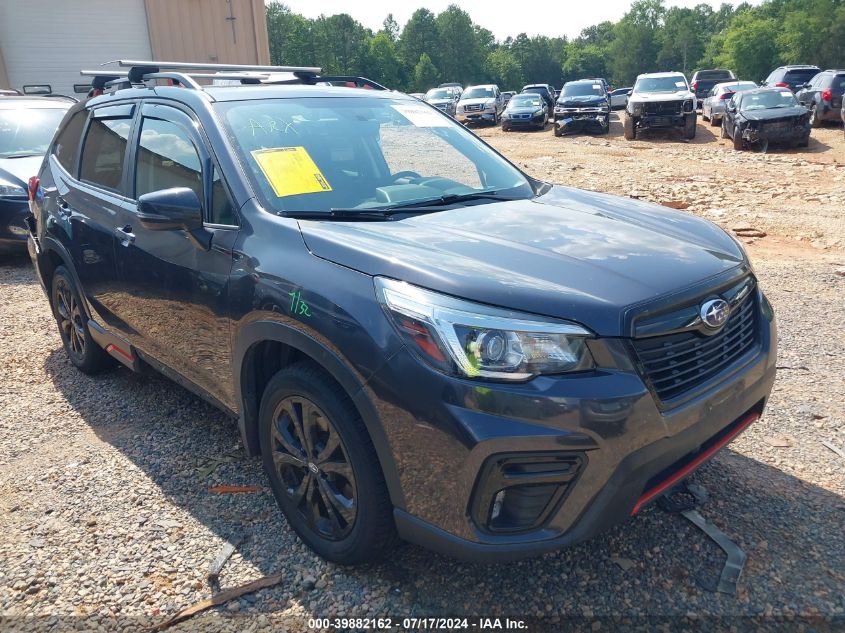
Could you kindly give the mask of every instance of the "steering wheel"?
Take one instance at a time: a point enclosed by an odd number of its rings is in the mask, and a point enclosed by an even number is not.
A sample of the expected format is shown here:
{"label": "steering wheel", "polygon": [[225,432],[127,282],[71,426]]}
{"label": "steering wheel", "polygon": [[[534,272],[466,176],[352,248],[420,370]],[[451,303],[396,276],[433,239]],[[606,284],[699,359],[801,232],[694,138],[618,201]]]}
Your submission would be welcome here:
{"label": "steering wheel", "polygon": [[419,173],[412,171],[407,170],[405,171],[401,171],[391,175],[392,180],[394,183],[399,180],[403,178],[407,178],[411,180],[416,179],[421,179],[422,177]]}

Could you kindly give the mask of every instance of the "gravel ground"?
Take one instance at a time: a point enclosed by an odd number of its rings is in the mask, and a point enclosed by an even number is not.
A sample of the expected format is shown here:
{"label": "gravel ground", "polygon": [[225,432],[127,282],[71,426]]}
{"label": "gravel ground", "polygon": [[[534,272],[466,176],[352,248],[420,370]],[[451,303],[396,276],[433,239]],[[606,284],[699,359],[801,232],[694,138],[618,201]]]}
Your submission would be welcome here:
{"label": "gravel ground", "polygon": [[[668,630],[697,623],[712,631],[717,623],[743,628],[743,616],[783,616],[786,629],[797,626],[792,617],[813,617],[815,630],[845,626],[845,460],[820,442],[845,447],[845,332],[843,227],[845,156],[841,129],[816,130],[810,152],[736,153],[711,138],[704,124],[694,144],[654,137],[626,145],[615,123],[611,136],[566,138],[486,129],[479,133],[534,174],[559,182],[676,204],[734,228],[744,223],[769,235],[750,244],[750,255],[779,316],[781,369],[766,415],[693,477],[711,493],[701,512],[745,549],[748,559],[736,597],[713,592],[725,556],[707,537],[681,517],[650,507],[638,517],[587,543],[543,557],[502,566],[465,565],[410,546],[402,547],[383,565],[348,569],[325,563],[300,544],[276,508],[258,462],[244,458],[235,425],[222,414],[162,377],[136,375],[121,369],[91,379],[74,370],[65,357],[45,299],[27,260],[0,260],[0,528],[0,628],[7,630],[140,630],[211,594],[206,569],[227,538],[243,539],[219,578],[223,588],[279,572],[284,582],[203,614],[171,630],[306,630],[312,617],[467,615],[541,617],[532,630],[559,630],[565,617],[592,630],[615,630],[620,622],[588,619],[615,616]],[[214,495],[207,490],[216,484],[256,485],[259,493]]]}

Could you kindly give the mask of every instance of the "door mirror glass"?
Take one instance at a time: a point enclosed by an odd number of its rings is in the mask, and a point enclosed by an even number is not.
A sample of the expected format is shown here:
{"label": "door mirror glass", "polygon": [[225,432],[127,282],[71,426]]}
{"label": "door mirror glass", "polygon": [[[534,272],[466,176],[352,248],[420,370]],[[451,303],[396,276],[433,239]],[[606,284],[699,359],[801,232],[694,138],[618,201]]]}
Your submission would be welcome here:
{"label": "door mirror glass", "polygon": [[201,203],[196,193],[192,189],[184,187],[176,187],[147,193],[141,196],[138,200],[137,212],[139,220],[144,227],[150,230],[185,230],[189,232],[202,228],[203,224]]}

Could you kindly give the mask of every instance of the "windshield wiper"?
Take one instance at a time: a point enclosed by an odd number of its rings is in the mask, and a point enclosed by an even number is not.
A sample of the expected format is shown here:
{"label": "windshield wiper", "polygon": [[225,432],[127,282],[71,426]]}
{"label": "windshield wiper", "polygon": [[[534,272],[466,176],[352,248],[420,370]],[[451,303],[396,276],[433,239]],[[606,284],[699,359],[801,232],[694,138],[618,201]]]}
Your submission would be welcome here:
{"label": "windshield wiper", "polygon": [[432,199],[421,200],[405,203],[381,207],[359,208],[333,208],[328,211],[313,211],[279,212],[280,216],[302,219],[337,220],[351,219],[360,220],[390,220],[394,215],[435,213],[444,207],[460,202],[481,199],[488,199],[498,201],[509,201],[519,199],[499,195],[494,191],[463,194],[451,194]]}

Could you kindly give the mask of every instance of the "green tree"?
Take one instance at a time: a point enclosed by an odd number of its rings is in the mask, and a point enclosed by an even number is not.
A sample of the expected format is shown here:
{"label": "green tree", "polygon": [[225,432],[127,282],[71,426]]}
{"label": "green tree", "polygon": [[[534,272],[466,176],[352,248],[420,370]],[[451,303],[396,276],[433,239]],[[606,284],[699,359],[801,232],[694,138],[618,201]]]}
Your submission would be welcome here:
{"label": "green tree", "polygon": [[505,47],[498,47],[488,55],[485,66],[486,72],[486,76],[503,90],[519,90],[525,83],[525,79],[521,68],[518,62],[510,50]]}
{"label": "green tree", "polygon": [[398,50],[400,58],[412,77],[415,66],[419,61],[422,54],[428,55],[430,62],[439,61],[440,41],[439,32],[434,14],[427,9],[422,8],[415,11],[402,30],[398,43]]}
{"label": "green tree", "polygon": [[394,43],[398,40],[400,32],[400,28],[392,13],[389,13],[383,22],[383,27],[380,33],[385,33]]}
{"label": "green tree", "polygon": [[439,72],[432,62],[431,58],[426,53],[422,53],[418,62],[415,66],[413,74],[414,80],[413,90],[417,92],[425,92],[432,87],[437,86],[439,79]]}
{"label": "green tree", "polygon": [[657,65],[657,54],[660,49],[659,32],[665,12],[662,0],[635,0],[630,9],[614,27],[615,38],[608,49],[610,74],[613,82],[630,84],[638,74],[654,70]]}
{"label": "green tree", "polygon": [[472,83],[479,80],[486,56],[478,38],[469,14],[458,6],[453,4],[437,16],[436,21],[440,42],[440,50],[439,69],[442,76],[448,81],[455,81],[465,84]]}
{"label": "green tree", "polygon": [[267,4],[267,24],[271,63],[278,65],[317,65],[317,59],[313,44],[313,37],[310,22],[302,16],[294,13],[285,5],[279,2],[274,1]]}
{"label": "green tree", "polygon": [[390,88],[396,88],[400,86],[400,66],[394,42],[387,33],[381,31],[370,39],[368,45],[368,53],[365,72],[366,76]]}
{"label": "green tree", "polygon": [[780,59],[776,41],[780,27],[774,18],[759,17],[752,11],[740,13],[732,22],[725,35],[722,53],[716,60],[719,65],[733,69],[742,78],[757,81],[763,80],[773,68],[779,64]]}

